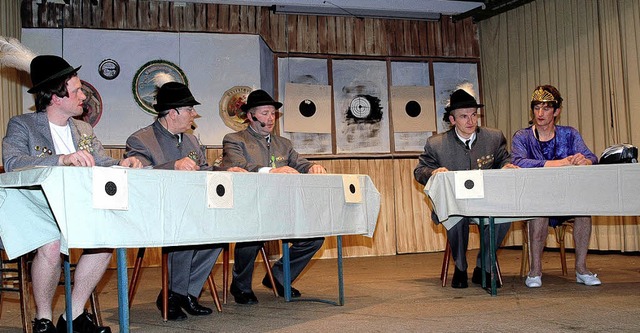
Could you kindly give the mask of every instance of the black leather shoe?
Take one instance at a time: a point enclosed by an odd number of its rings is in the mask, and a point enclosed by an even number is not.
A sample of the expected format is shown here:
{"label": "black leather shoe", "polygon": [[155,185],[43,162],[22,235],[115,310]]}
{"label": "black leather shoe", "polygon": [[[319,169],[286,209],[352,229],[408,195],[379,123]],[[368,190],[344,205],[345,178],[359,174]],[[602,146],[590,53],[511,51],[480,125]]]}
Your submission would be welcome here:
{"label": "black leather shoe", "polygon": [[[275,286],[277,293],[280,297],[284,297],[284,288],[278,280],[274,278]],[[267,287],[267,288],[271,289],[273,288],[271,284],[271,282],[268,275],[265,275],[265,276],[262,281],[263,286]],[[296,298],[301,296],[301,293],[296,289],[292,287],[291,288],[291,296],[292,298]]]}
{"label": "black leather shoe", "polygon": [[[173,292],[169,291],[167,320],[172,321],[179,321],[186,320],[187,316],[181,309],[175,296]],[[156,303],[157,308],[159,309],[162,316],[162,290],[157,298]]]}
{"label": "black leather shoe", "polygon": [[[111,333],[110,327],[104,326],[100,326],[96,325],[92,315],[87,312],[85,309],[82,314],[73,320],[72,324],[74,333]],[[58,320],[56,327],[58,332],[66,332],[67,326],[66,328],[67,322],[61,314]]]}
{"label": "black leather shoe", "polygon": [[32,332],[35,333],[56,333],[58,332],[52,321],[48,319],[37,319],[36,317],[32,323]]}
{"label": "black leather shoe", "polygon": [[[475,284],[482,284],[482,277],[481,273],[482,271],[480,267],[475,267],[472,277],[472,282]],[[487,287],[491,288],[490,287],[491,279],[491,274],[487,272],[486,273],[485,272],[486,276]],[[496,278],[496,287],[500,289],[501,285],[499,279]]]}
{"label": "black leather shoe", "polygon": [[258,303],[258,299],[252,291],[248,292],[244,292],[239,289],[233,282],[230,287],[230,291],[233,296],[236,303],[239,304],[249,305],[256,304]]}
{"label": "black leather shoe", "polygon": [[209,315],[214,311],[210,308],[199,305],[198,300],[195,296],[189,295],[185,296],[175,293],[173,295],[176,299],[181,308],[185,310],[189,315],[198,316]]}
{"label": "black leather shoe", "polygon": [[468,288],[468,280],[467,273],[466,271],[462,271],[455,267],[455,269],[453,277],[451,283],[452,288]]}

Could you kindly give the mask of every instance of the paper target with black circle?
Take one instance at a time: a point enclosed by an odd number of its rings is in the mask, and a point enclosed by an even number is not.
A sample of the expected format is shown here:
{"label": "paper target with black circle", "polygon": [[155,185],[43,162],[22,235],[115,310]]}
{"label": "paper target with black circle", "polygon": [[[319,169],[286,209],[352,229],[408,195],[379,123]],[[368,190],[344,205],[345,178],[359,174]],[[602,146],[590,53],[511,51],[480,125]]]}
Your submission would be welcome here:
{"label": "paper target with black circle", "polygon": [[395,86],[390,88],[391,104],[391,111],[393,119],[393,124],[394,132],[434,132],[437,130],[436,123],[434,95],[434,91],[433,86]]}
{"label": "paper target with black circle", "polygon": [[93,167],[93,177],[92,181],[93,195],[93,208],[97,209],[118,210],[128,210],[128,184],[127,169],[117,168]]}
{"label": "paper target with black circle", "polygon": [[230,209],[234,207],[234,196],[232,175],[230,173],[212,172],[207,172],[207,207],[217,209]]}
{"label": "paper target with black circle", "polygon": [[311,133],[331,133],[331,86],[325,85],[318,85],[287,83],[285,87],[284,116],[284,131],[288,132]]}
{"label": "paper target with black circle", "polygon": [[467,199],[484,198],[484,191],[483,170],[473,170],[469,171],[454,171],[454,186],[456,199]]}
{"label": "paper target with black circle", "polygon": [[344,194],[346,203],[362,203],[362,196],[359,177],[356,175],[342,175],[343,185]]}

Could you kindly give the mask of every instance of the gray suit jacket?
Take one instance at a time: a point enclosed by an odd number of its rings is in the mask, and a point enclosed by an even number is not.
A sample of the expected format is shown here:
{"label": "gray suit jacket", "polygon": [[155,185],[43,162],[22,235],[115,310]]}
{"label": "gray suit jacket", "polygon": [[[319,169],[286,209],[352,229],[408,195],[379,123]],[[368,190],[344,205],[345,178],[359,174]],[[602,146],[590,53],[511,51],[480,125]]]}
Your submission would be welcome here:
{"label": "gray suit jacket", "polygon": [[196,164],[198,164],[201,170],[218,170],[218,168],[209,166],[197,139],[194,135],[186,133],[182,133],[182,140],[180,141],[156,120],[153,124],[139,130],[134,133],[127,139],[126,146],[126,157],[136,156],[144,166],[151,166],[155,169],[173,169],[176,161],[192,154],[196,157]]}
{"label": "gray suit jacket", "polygon": [[251,172],[255,172],[264,167],[274,167],[271,163],[272,157],[275,163],[275,167],[289,166],[302,173],[308,172],[309,168],[314,164],[306,159],[301,157],[293,148],[291,141],[285,138],[271,134],[271,142],[268,144],[263,136],[257,133],[249,127],[242,131],[225,135],[223,142],[223,152],[222,167],[228,168],[234,166],[241,167]]}
{"label": "gray suit jacket", "polygon": [[446,167],[449,171],[484,169],[499,169],[510,162],[510,155],[506,147],[506,139],[500,130],[484,127],[480,127],[477,131],[476,140],[472,145],[471,149],[467,149],[464,144],[458,139],[454,127],[444,133],[435,135],[428,138],[424,148],[424,152],[419,156],[419,162],[414,171],[414,177],[420,183],[425,185],[430,177],[432,172],[439,167]]}
{"label": "gray suit jacket", "polygon": [[[10,171],[20,168],[32,166],[57,166],[60,154],[56,154],[46,112],[36,112],[15,116],[10,119],[2,145],[3,164],[6,171]],[[100,141],[96,138],[91,125],[82,121],[71,118],[67,121],[70,126],[74,147],[78,150],[78,144],[84,133],[89,137],[94,137],[92,141],[93,154],[97,166],[110,166],[118,164],[120,160],[114,159],[106,154]]]}

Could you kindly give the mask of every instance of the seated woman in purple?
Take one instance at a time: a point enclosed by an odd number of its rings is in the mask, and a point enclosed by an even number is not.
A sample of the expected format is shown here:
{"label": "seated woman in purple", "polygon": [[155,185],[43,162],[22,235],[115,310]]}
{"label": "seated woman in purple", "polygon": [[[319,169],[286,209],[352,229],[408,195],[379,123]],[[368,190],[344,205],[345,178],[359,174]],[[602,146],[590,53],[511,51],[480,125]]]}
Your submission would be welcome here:
{"label": "seated woman in purple", "polygon": [[[513,136],[511,149],[512,163],[522,168],[543,167],[557,167],[575,165],[591,165],[597,163],[597,158],[588,148],[577,130],[569,126],[556,125],[556,120],[562,110],[562,98],[558,90],[551,85],[537,86],[533,93],[530,106],[532,114],[532,126],[517,131]],[[541,259],[548,232],[548,224],[554,226],[573,217],[546,217],[528,220],[530,247],[531,268],[525,282],[526,286],[532,288],[541,287]],[[576,258],[575,262],[576,282],[590,286],[601,285],[600,281],[596,274],[591,273],[586,266],[586,259],[591,232],[591,216],[585,216],[575,217],[573,232]]]}

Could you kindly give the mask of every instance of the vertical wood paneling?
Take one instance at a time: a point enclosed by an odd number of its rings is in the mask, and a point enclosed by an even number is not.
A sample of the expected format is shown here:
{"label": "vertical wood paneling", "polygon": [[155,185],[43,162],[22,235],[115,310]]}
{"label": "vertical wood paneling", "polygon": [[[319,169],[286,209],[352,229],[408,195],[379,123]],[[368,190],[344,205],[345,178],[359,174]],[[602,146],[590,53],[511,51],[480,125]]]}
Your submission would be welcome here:
{"label": "vertical wood paneling", "polygon": [[317,18],[317,19],[318,47],[318,53],[325,54],[329,53],[328,48],[328,41],[327,37],[328,31],[327,17],[321,16]]}
{"label": "vertical wood paneling", "polygon": [[207,20],[207,5],[205,4],[194,4],[194,18],[195,30],[198,31],[208,31]]}
{"label": "vertical wood paneling", "polygon": [[218,7],[218,16],[217,25],[218,31],[228,31],[230,30],[229,25],[229,19],[230,21],[229,12],[229,5],[224,5],[220,4],[222,5],[217,5]]}
{"label": "vertical wood paneling", "polygon": [[417,21],[411,21],[410,24],[410,31],[412,48],[411,50],[411,54],[416,56],[421,54],[421,47],[419,33],[419,22]]}
{"label": "vertical wood paneling", "polygon": [[335,17],[336,31],[336,54],[347,54],[347,41],[345,40],[346,32],[346,17]]}
{"label": "vertical wood paneling", "polygon": [[327,20],[327,33],[326,38],[328,47],[327,49],[327,53],[332,54],[338,53],[337,52],[338,48],[337,47],[337,34],[336,21],[336,17],[329,17],[325,20]]}
{"label": "vertical wood paneling", "polygon": [[239,32],[240,30],[240,6],[236,5],[232,5],[230,6],[229,7],[229,26],[228,31],[231,32]]}

